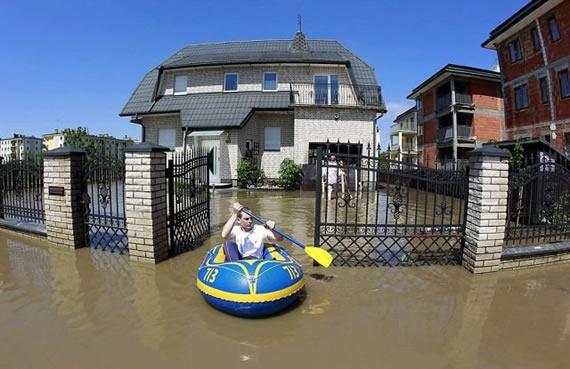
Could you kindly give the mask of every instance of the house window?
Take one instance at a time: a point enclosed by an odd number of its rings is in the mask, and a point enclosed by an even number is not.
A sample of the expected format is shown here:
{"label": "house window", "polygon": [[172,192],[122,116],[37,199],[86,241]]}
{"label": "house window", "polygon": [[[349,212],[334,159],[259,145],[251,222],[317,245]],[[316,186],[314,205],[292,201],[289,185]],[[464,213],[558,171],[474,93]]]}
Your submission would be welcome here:
{"label": "house window", "polygon": [[316,75],[314,78],[315,100],[315,104],[338,104],[339,93],[338,76],[336,75]]}
{"label": "house window", "polygon": [[281,129],[278,127],[265,127],[265,140],[264,150],[269,151],[279,151],[281,144]]}
{"label": "house window", "polygon": [[514,89],[515,99],[515,104],[516,110],[521,110],[527,108],[528,106],[529,99],[528,98],[528,86],[529,85],[526,84],[519,86]]}
{"label": "house window", "polygon": [[549,99],[548,85],[546,77],[544,77],[540,79],[540,80],[541,102],[544,104],[548,103]]}
{"label": "house window", "polygon": [[278,80],[277,73],[273,72],[265,72],[267,73],[263,73],[263,85],[262,87],[263,91],[277,91],[278,89]]}
{"label": "house window", "polygon": [[158,131],[158,144],[165,147],[172,149],[174,149],[176,145],[176,131],[175,129],[167,128],[160,128]]}
{"label": "house window", "polygon": [[537,28],[532,28],[531,31],[531,35],[533,46],[534,51],[536,52],[540,51],[541,48],[540,44],[540,40]]}
{"label": "house window", "polygon": [[187,76],[177,76],[175,77],[174,90],[174,94],[185,94],[187,93],[187,89],[188,81]]}
{"label": "house window", "polygon": [[238,89],[239,78],[237,73],[229,73],[224,75],[224,91],[237,91]]}
{"label": "house window", "polygon": [[560,87],[561,98],[565,98],[570,97],[570,83],[569,72],[570,71],[566,70],[559,73]]}
{"label": "house window", "polygon": [[555,17],[551,17],[548,21],[551,39],[552,42],[558,41],[560,38],[560,33],[557,21]]}
{"label": "house window", "polygon": [[417,110],[420,114],[423,113],[423,102],[421,98],[420,96],[420,98],[416,100],[416,108]]}
{"label": "house window", "polygon": [[508,46],[511,64],[517,61],[522,59],[523,56],[519,39],[515,39],[508,44]]}

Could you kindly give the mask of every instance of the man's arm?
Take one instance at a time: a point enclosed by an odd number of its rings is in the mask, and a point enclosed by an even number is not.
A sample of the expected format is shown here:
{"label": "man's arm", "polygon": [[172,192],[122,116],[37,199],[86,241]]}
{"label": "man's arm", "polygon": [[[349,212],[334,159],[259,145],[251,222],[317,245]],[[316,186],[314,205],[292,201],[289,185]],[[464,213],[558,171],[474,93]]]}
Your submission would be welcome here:
{"label": "man's arm", "polygon": [[275,226],[275,222],[268,220],[266,223],[265,227],[269,230],[270,230],[273,237],[275,241],[282,241],[284,238],[279,234],[274,231]]}
{"label": "man's arm", "polygon": [[233,227],[237,219],[237,216],[234,212],[229,219],[228,219],[223,228],[222,231],[221,235],[223,239],[228,239],[228,238],[231,233]]}

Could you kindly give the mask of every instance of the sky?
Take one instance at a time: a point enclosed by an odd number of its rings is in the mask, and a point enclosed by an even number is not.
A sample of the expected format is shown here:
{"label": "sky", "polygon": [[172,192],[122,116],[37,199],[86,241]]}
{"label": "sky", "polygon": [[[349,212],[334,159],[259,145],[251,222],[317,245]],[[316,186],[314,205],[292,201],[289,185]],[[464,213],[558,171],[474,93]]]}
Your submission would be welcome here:
{"label": "sky", "polygon": [[481,0],[470,2],[445,0],[353,1],[320,0],[204,1],[142,0],[137,1],[101,0],[96,1],[20,0],[3,2],[0,13],[0,137],[8,137],[15,133],[40,136],[57,128],[85,126],[94,134],[108,133],[118,137],[129,136],[140,140],[140,126],[129,123],[129,118],[117,116],[145,74],[179,49],[190,44],[227,41],[273,39],[291,39],[297,29],[297,16],[302,15],[302,30],[309,39],[333,39],[339,41],[374,68],[389,111],[380,121],[383,147],[387,144],[389,127],[398,114],[413,106],[414,102],[406,99],[411,90],[446,64],[451,63],[491,69],[496,63],[496,53],[480,46],[491,30],[523,6],[527,0]]}

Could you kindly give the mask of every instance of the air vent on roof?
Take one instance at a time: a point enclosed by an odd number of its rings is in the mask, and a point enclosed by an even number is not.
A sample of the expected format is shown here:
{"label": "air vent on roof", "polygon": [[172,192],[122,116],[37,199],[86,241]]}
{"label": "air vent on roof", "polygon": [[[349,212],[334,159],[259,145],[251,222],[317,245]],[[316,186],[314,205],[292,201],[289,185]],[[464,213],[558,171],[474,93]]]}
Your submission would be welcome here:
{"label": "air vent on roof", "polygon": [[299,51],[305,51],[308,49],[308,45],[307,41],[303,32],[299,31],[297,32],[296,32],[295,36],[292,42],[292,49]]}

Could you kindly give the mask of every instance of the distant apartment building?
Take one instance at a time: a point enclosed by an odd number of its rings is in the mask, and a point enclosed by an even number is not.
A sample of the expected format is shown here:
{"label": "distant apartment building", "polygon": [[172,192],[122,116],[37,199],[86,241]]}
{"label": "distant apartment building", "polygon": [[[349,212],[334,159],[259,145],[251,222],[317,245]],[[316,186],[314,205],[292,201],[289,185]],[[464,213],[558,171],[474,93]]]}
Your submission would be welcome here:
{"label": "distant apartment building", "polygon": [[501,88],[501,74],[494,71],[458,65],[448,64],[414,89],[408,98],[416,101],[418,131],[418,139],[419,162],[425,165],[434,166],[439,163],[465,160],[467,152],[490,140],[501,140],[504,127],[504,112]]}
{"label": "distant apartment building", "polygon": [[[106,152],[112,152],[123,153],[127,145],[133,141],[129,139],[119,139],[106,134],[99,135],[88,135],[87,137],[95,142],[95,147],[102,149]],[[43,134],[44,145],[48,151],[65,146],[65,137],[63,133],[56,129],[54,133]]]}
{"label": "distant apartment building", "polygon": [[497,51],[504,83],[503,87],[505,102],[506,132],[508,140],[521,137],[536,138],[544,138],[559,149],[570,155],[570,0],[533,0],[490,32],[489,39],[482,44],[483,47]]}
{"label": "distant apartment building", "polygon": [[28,158],[32,159],[35,158],[42,153],[42,140],[43,139],[31,136],[26,136],[19,134],[14,134],[12,138],[0,139],[0,156],[6,160],[23,160]]}
{"label": "distant apartment building", "polygon": [[393,124],[390,129],[390,158],[396,160],[411,164],[416,164],[418,155],[417,136],[418,136],[417,115],[416,107],[413,107],[397,116]]}

